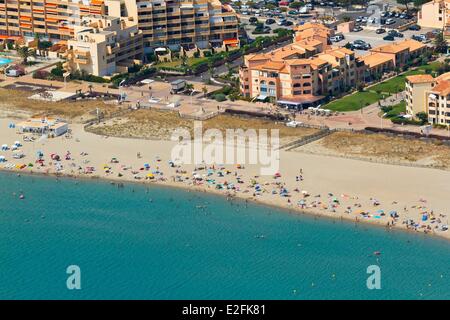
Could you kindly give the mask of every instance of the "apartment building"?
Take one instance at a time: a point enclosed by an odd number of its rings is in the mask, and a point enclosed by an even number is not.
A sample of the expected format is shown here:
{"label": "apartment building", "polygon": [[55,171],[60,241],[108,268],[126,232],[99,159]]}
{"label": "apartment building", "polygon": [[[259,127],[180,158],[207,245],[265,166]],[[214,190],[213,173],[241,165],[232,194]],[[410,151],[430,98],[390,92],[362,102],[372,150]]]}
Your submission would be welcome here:
{"label": "apartment building", "polygon": [[143,35],[145,50],[150,51],[161,46],[167,46],[172,49],[179,50],[182,45],[188,50],[205,49],[228,50],[239,47],[237,15],[229,5],[222,5],[219,0],[88,0],[0,0],[0,34],[4,37],[32,37],[36,34],[51,40],[67,40],[74,37],[74,28],[84,16],[98,14],[130,19],[136,22]]}
{"label": "apartment building", "polygon": [[421,9],[418,13],[418,24],[422,27],[426,27],[440,29],[444,29],[448,26],[450,26],[450,0],[434,0],[429,2],[422,5]]}
{"label": "apartment building", "polygon": [[426,99],[428,111],[428,121],[433,124],[450,125],[450,73],[446,73],[437,78],[435,84],[432,89],[426,92]]}
{"label": "apartment building", "polygon": [[419,57],[422,54],[427,51],[427,46],[421,42],[409,39],[403,41],[381,46],[371,49],[369,54],[361,57],[361,59],[367,67],[366,79],[374,78],[376,75],[380,75],[384,72],[390,71],[396,68],[401,68],[405,66],[409,60]]}
{"label": "apartment building", "polygon": [[[327,96],[337,95],[356,85],[358,78],[357,66],[354,53],[350,50],[343,48],[332,48],[315,54],[298,43],[295,43],[265,54],[252,54],[244,57],[244,64],[240,69],[240,79],[241,91],[244,96],[253,98],[257,100],[265,100],[272,97],[277,103],[297,108],[304,108],[320,103]],[[318,41],[316,49],[322,48],[322,43]]]}
{"label": "apartment building", "polygon": [[414,116],[419,112],[426,112],[428,115],[428,121],[433,124],[450,125],[450,73],[446,73],[434,79],[431,75],[424,75],[408,76],[406,79],[406,95],[407,113]]}
{"label": "apartment building", "polygon": [[74,35],[73,39],[67,41],[68,50],[66,55],[67,61],[64,66],[69,71],[73,72],[77,70],[86,72],[98,76],[110,76],[118,72],[126,72],[128,67],[136,63],[141,63],[143,54],[143,42],[142,31],[138,30],[136,22],[124,19],[102,15],[90,15],[82,18],[81,25],[74,27]]}
{"label": "apartment building", "polygon": [[332,94],[337,94],[343,91],[347,91],[351,88],[355,88],[358,82],[357,62],[356,61],[354,52],[343,47],[341,48],[333,48],[329,49],[322,53],[317,55],[318,58],[324,60],[331,64],[332,68],[331,70],[332,74],[332,83],[331,90],[328,92]]}
{"label": "apartment building", "polygon": [[74,37],[74,27],[79,24],[81,18],[87,15],[98,14],[104,14],[105,9],[103,0],[0,0],[0,34],[2,38],[13,37],[32,37],[36,34],[52,40],[66,40]]}
{"label": "apartment building", "polygon": [[185,50],[209,49],[228,50],[239,47],[237,15],[229,5],[224,5],[218,0],[120,0],[105,0],[108,15],[116,16],[129,17],[138,22],[138,27],[143,33],[145,51],[151,51],[159,47],[166,46],[173,50],[178,50],[183,46]]}
{"label": "apartment building", "polygon": [[330,47],[331,45],[330,37],[334,35],[334,30],[329,28],[324,25],[319,23],[314,23],[308,22],[302,25],[294,27],[295,34],[294,37],[295,42],[308,41],[312,40],[321,42],[324,50]]}
{"label": "apartment building", "polygon": [[435,79],[430,75],[412,75],[406,77],[405,82],[405,95],[406,109],[406,113],[412,116],[416,116],[420,112],[427,112],[426,101],[426,92],[432,89],[435,83]]}

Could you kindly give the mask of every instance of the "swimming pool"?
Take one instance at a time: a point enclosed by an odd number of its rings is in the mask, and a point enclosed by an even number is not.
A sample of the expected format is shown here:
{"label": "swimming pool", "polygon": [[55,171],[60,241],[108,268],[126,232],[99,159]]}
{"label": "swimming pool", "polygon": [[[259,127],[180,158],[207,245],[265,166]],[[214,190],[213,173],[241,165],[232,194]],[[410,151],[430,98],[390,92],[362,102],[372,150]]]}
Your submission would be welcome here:
{"label": "swimming pool", "polygon": [[0,66],[7,64],[13,61],[13,60],[7,58],[1,57],[0,58]]}

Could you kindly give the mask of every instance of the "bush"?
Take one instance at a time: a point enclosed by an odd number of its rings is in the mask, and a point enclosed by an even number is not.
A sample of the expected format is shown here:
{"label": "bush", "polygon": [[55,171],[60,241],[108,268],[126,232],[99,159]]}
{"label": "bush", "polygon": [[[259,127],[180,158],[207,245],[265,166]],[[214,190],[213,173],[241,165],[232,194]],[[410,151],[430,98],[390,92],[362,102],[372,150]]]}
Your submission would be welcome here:
{"label": "bush", "polygon": [[391,106],[382,106],[381,109],[384,113],[388,113],[393,110],[393,107]]}
{"label": "bush", "polygon": [[146,56],[148,62],[153,62],[157,61],[157,58],[155,54],[153,53],[148,53]]}
{"label": "bush", "polygon": [[221,93],[217,94],[214,97],[215,100],[219,102],[222,102],[227,100],[225,94]]}
{"label": "bush", "polygon": [[47,71],[43,70],[39,70],[34,72],[33,71],[32,78],[35,79],[47,79],[50,75],[51,74]]}
{"label": "bush", "polygon": [[391,121],[396,124],[400,124],[415,125],[422,125],[422,121],[412,120],[407,119],[401,116],[397,116],[392,118],[391,117]]}
{"label": "bush", "polygon": [[51,74],[57,77],[63,77],[64,71],[62,67],[63,66],[58,64],[56,67],[51,70]]}

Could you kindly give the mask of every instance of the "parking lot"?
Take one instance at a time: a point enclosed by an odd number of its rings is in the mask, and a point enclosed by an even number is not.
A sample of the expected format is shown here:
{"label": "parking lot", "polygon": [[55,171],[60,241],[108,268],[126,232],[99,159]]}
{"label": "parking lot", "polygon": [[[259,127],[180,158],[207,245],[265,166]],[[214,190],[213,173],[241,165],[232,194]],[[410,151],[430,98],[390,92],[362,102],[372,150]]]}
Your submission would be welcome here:
{"label": "parking lot", "polygon": [[[345,39],[339,42],[335,43],[336,45],[343,46],[348,42],[352,42],[356,40],[362,40],[369,44],[373,47],[382,46],[380,45],[390,44],[394,42],[401,41],[405,39],[410,39],[413,34],[420,34],[428,32],[434,30],[429,28],[423,28],[419,31],[414,31],[408,30],[401,33],[405,36],[402,38],[396,38],[392,41],[383,40],[383,37],[387,35],[387,32],[382,34],[376,34],[375,30],[365,29],[359,32],[352,32],[344,34]],[[369,52],[362,50],[355,50],[357,55],[365,55]]]}

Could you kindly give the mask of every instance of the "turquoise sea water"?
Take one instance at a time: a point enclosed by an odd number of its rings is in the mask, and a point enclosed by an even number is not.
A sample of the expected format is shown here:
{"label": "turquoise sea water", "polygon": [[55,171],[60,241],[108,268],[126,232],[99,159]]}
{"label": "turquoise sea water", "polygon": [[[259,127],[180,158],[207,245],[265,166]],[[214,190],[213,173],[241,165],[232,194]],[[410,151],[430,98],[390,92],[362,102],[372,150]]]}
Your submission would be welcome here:
{"label": "turquoise sea water", "polygon": [[[229,203],[222,197],[165,188],[148,187],[130,184],[120,189],[106,182],[22,176],[0,173],[0,299],[31,299],[53,298],[68,299],[292,299],[450,299],[450,243],[444,240],[401,232],[388,232],[380,228],[293,214],[271,208],[239,202]],[[381,268],[381,290],[368,290],[366,286],[367,266],[377,263]],[[66,285],[66,267],[77,264],[81,270],[81,290],[67,290]],[[372,255],[375,250],[382,251],[381,257]],[[25,200],[19,200],[19,192],[24,192]]]}

